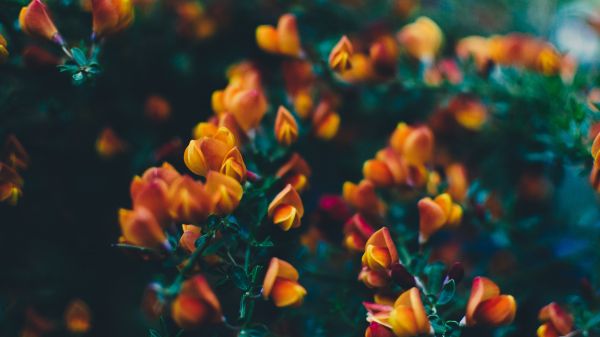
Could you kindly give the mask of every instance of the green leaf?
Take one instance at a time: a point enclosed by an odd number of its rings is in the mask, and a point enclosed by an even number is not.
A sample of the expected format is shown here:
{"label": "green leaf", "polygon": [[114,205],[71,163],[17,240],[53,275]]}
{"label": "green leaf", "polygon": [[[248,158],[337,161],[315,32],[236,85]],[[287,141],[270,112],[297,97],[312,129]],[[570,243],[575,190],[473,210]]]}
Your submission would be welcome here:
{"label": "green leaf", "polygon": [[454,295],[455,291],[455,280],[451,279],[447,282],[445,282],[438,298],[437,303],[439,305],[444,305],[450,302],[452,299]]}
{"label": "green leaf", "polygon": [[429,265],[424,268],[424,272],[427,277],[428,283],[427,281],[428,289],[431,293],[437,292],[438,288],[441,284],[443,275],[446,268],[444,264],[440,262],[435,262]]}
{"label": "green leaf", "polygon": [[78,48],[72,48],[71,51],[72,54],[75,62],[81,67],[82,67],[86,66],[88,62],[87,59],[87,58],[82,50]]}
{"label": "green leaf", "polygon": [[149,329],[149,337],[161,337],[161,335],[157,330],[153,329]]}
{"label": "green leaf", "polygon": [[250,280],[244,269],[240,266],[232,266],[230,270],[230,274],[229,275],[231,279],[236,286],[238,288],[244,291],[247,291],[250,287]]}

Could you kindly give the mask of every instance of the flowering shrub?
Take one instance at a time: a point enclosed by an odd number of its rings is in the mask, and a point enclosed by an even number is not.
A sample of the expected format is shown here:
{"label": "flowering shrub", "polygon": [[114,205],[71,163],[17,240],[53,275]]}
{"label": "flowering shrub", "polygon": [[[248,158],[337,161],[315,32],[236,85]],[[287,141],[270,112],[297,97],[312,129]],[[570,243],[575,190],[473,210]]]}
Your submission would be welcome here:
{"label": "flowering shrub", "polygon": [[505,2],[333,1],[280,2],[264,1],[129,0],[33,1],[24,4],[11,0],[0,5],[1,135],[7,142],[0,156],[0,197],[8,277],[0,293],[2,334],[26,336],[90,335],[107,336],[356,336],[379,337],[536,336],[600,336],[597,239],[599,234],[596,192],[600,191],[600,137],[597,57],[600,52],[597,8],[583,1],[550,9],[546,3]]}

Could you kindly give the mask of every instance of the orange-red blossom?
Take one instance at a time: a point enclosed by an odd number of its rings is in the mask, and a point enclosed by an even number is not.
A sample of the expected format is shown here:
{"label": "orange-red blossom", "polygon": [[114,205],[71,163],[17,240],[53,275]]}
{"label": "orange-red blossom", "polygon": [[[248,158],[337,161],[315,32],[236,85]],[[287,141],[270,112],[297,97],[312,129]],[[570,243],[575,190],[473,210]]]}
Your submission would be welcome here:
{"label": "orange-red blossom", "polygon": [[268,207],[268,215],[275,225],[279,226],[282,230],[287,231],[292,228],[298,228],[301,224],[301,219],[304,214],[304,207],[301,199],[297,191],[289,183],[280,193],[276,195]]}
{"label": "orange-red blossom", "polygon": [[265,51],[270,53],[298,57],[302,54],[299,35],[295,15],[287,13],[281,16],[276,27],[269,25],[261,25],[256,28],[256,40],[259,47]]}
{"label": "orange-red blossom", "polygon": [[186,281],[182,284],[180,292],[171,305],[171,314],[176,324],[180,327],[186,329],[194,329],[210,323],[218,323],[222,321],[223,317],[220,303],[218,299],[203,276],[197,275]]}
{"label": "orange-red blossom", "polygon": [[274,128],[275,137],[278,143],[284,146],[289,146],[297,141],[299,132],[297,123],[295,119],[291,113],[284,107],[280,106],[277,113]]}
{"label": "orange-red blossom", "polygon": [[348,70],[352,68],[351,58],[353,54],[353,47],[349,39],[344,35],[339,41],[333,48],[330,52],[328,62],[329,62],[329,66],[333,71],[340,72]]}
{"label": "orange-red blossom", "polygon": [[404,292],[391,304],[364,303],[368,311],[367,319],[371,324],[365,333],[365,337],[413,337],[432,334],[432,328],[421,299],[421,294],[418,288],[414,287]]}
{"label": "orange-red blossom", "polygon": [[133,21],[134,15],[133,4],[131,0],[92,0],[93,33],[97,37],[104,37],[108,35],[114,34],[119,32],[130,26]]}
{"label": "orange-red blossom", "polygon": [[487,278],[483,277],[476,277],[473,281],[471,293],[467,305],[465,319],[466,326],[472,326],[478,324],[496,326],[510,324],[514,319],[516,314],[517,306],[516,302],[513,296],[509,295],[501,295],[499,287],[494,282]]}
{"label": "orange-red blossom", "polygon": [[384,286],[388,283],[390,275],[390,268],[393,263],[398,263],[399,261],[397,250],[390,233],[387,227],[383,227],[371,235],[365,244],[365,250],[362,257],[362,269],[359,275],[359,279],[365,283],[368,287],[380,287]]}
{"label": "orange-red blossom", "polygon": [[64,41],[51,18],[46,5],[39,0],[32,0],[28,5],[22,8],[19,14],[19,23],[21,28],[26,34],[49,40],[64,46]]}
{"label": "orange-red blossom", "polygon": [[303,299],[307,292],[298,282],[299,276],[298,271],[289,263],[283,260],[276,258],[272,258],[266,273],[263,283],[263,287],[262,294],[265,299],[271,298],[277,307],[298,306],[302,304]]}
{"label": "orange-red blossom", "polygon": [[422,244],[428,241],[429,237],[446,225],[449,226],[456,225],[460,223],[462,219],[463,210],[459,204],[453,202],[452,198],[448,193],[444,193],[437,196],[433,199],[428,197],[423,198],[418,202],[419,218],[419,242]]}
{"label": "orange-red blossom", "polygon": [[543,323],[537,330],[537,337],[554,337],[565,336],[573,331],[573,318],[571,314],[555,302],[552,302],[541,309],[538,316],[540,321]]}

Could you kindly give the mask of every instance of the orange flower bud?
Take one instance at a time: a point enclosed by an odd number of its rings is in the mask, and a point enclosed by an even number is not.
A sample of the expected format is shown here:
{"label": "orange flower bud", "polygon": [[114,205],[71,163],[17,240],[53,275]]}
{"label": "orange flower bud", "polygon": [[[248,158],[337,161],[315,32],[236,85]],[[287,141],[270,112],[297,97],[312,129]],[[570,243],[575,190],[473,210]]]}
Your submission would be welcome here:
{"label": "orange flower bud", "polygon": [[27,152],[24,147],[16,137],[16,136],[12,134],[8,136],[6,141],[4,145],[3,155],[4,157],[3,161],[7,164],[15,169],[25,169],[28,167],[30,160],[29,154]]}
{"label": "orange flower bud", "polygon": [[382,75],[387,75],[391,73],[395,73],[396,64],[399,52],[396,41],[390,36],[383,36],[378,39],[370,46],[369,53],[373,66],[378,73]]}
{"label": "orange flower bud", "polygon": [[448,189],[447,191],[454,200],[463,201],[466,199],[467,194],[469,186],[467,174],[465,166],[459,163],[454,163],[446,167],[445,171],[448,184]]}
{"label": "orange flower bud", "polygon": [[161,226],[157,220],[151,212],[145,208],[140,207],[132,210],[120,209],[119,212],[119,222],[124,239],[134,245],[145,247],[154,248],[163,247],[168,248],[169,244]]}
{"label": "orange flower bud", "polygon": [[414,287],[402,293],[395,302],[393,310],[389,314],[389,323],[394,333],[398,337],[413,337],[421,335],[430,334],[431,326],[421,300],[421,295],[419,290],[415,287]]}
{"label": "orange flower bud", "polygon": [[379,217],[384,214],[386,207],[382,200],[380,200],[376,193],[374,184],[368,180],[363,180],[357,185],[350,182],[345,182],[343,186],[343,198],[353,207],[363,214],[375,217]]}
{"label": "orange flower bud", "polygon": [[63,45],[64,41],[56,28],[48,12],[46,5],[41,2],[41,0],[32,0],[28,6],[22,8],[19,14],[19,23],[21,28],[26,34],[46,39],[54,42]]}
{"label": "orange flower bud", "polygon": [[367,287],[372,288],[381,288],[386,286],[389,282],[389,277],[387,273],[378,271],[372,270],[365,266],[361,270],[358,276],[358,280],[364,283]]}
{"label": "orange flower bud", "polygon": [[[302,93],[302,94],[310,96],[310,87],[312,86],[315,79],[315,75],[313,71],[313,67],[311,63],[305,60],[295,59],[291,59],[289,60],[285,60],[282,64],[282,73],[287,93],[291,96],[295,98]],[[304,118],[305,116],[297,110],[299,115]]]}
{"label": "orange flower bud", "polygon": [[5,38],[0,33],[0,63],[1,63],[5,62],[8,58],[9,54],[7,47],[7,42]]}
{"label": "orange flower bud", "polygon": [[371,59],[367,55],[360,53],[354,53],[351,57],[349,63],[352,63],[352,68],[348,69],[340,74],[342,79],[348,82],[353,83],[360,83],[367,82],[373,79],[375,75],[374,73],[375,71],[373,63]]}
{"label": "orange flower bud", "polygon": [[293,102],[294,108],[296,112],[300,118],[304,119],[308,118],[313,109],[313,99],[310,90],[302,90],[297,92],[293,98]]}
{"label": "orange flower bud", "polygon": [[213,210],[213,203],[205,187],[201,182],[193,180],[190,176],[185,175],[176,179],[170,186],[168,191],[169,211],[172,218],[176,221],[190,223],[196,223],[205,220]]}
{"label": "orange flower bud", "polygon": [[306,294],[306,290],[297,282],[299,278],[298,272],[292,265],[285,261],[277,258],[272,258],[266,273],[263,283],[263,287],[262,294],[265,299],[271,298],[277,307],[298,306],[302,304],[303,299]]}
{"label": "orange flower bud", "polygon": [[445,225],[456,225],[460,223],[462,219],[462,208],[457,204],[453,202],[451,196],[447,192],[439,195],[433,200],[428,197],[421,199],[418,203],[420,222],[419,242],[422,244],[428,241],[429,237],[440,229]]}
{"label": "orange flower bud", "polygon": [[170,118],[171,112],[171,106],[168,100],[163,97],[156,95],[151,95],[146,99],[144,111],[147,118],[155,122],[163,122]]}
{"label": "orange flower bud", "polygon": [[132,196],[133,206],[134,209],[140,208],[144,208],[152,213],[154,217],[161,225],[166,226],[170,218],[168,210],[168,185],[163,181],[159,179],[155,179],[141,184],[135,191],[135,195]]}
{"label": "orange flower bud", "polygon": [[389,269],[392,264],[398,262],[399,260],[396,248],[389,231],[387,227],[383,227],[371,235],[365,245],[365,251],[362,257],[362,264],[371,270],[381,272]]}
{"label": "orange flower bud", "polygon": [[286,163],[280,167],[276,173],[276,177],[280,178],[285,184],[289,184],[293,186],[295,190],[300,193],[305,190],[308,183],[308,179],[311,174],[311,170],[307,162],[298,154],[294,153]]}
{"label": "orange flower bud", "polygon": [[317,107],[313,116],[312,122],[314,130],[315,135],[319,138],[326,140],[333,138],[337,133],[340,123],[340,116],[336,112],[332,111],[330,103],[326,101],[321,101]]}
{"label": "orange flower bud", "polygon": [[190,141],[190,142],[184,153],[184,161],[187,167],[193,172],[204,177],[210,170],[220,171],[223,165],[225,158],[234,147],[236,142],[234,136],[227,128],[219,127],[216,133],[210,137],[205,137]]}
{"label": "orange flower bud", "polygon": [[364,251],[367,240],[373,235],[375,231],[372,227],[363,216],[358,213],[353,216],[344,224],[345,246],[350,249],[356,251]]}
{"label": "orange flower bud", "polygon": [[285,55],[296,57],[300,56],[301,52],[300,40],[297,27],[295,15],[289,14],[285,14],[280,17],[276,28],[269,25],[262,25],[256,28],[256,38],[258,46],[266,52]]}
{"label": "orange flower bud", "polygon": [[223,162],[220,169],[220,173],[233,178],[242,184],[246,179],[247,170],[244,161],[240,152],[238,148],[234,147],[227,153],[223,159]]}
{"label": "orange flower bud", "polygon": [[75,334],[81,334],[87,332],[91,327],[91,315],[90,310],[86,303],[79,299],[77,299],[71,302],[70,302],[66,309],[64,317],[66,325],[68,331]]}
{"label": "orange flower bud", "polygon": [[214,210],[216,214],[224,215],[232,213],[238,206],[243,194],[243,189],[240,183],[235,179],[229,176],[213,171],[212,171],[207,174],[206,189],[210,195],[214,203]]}
{"label": "orange flower bud", "polygon": [[279,52],[285,55],[294,56],[299,56],[302,52],[300,44],[300,39],[299,35],[295,16],[291,14],[283,14],[279,19],[277,27],[278,40],[278,44]]}
{"label": "orange flower bud", "polygon": [[288,231],[291,228],[298,228],[301,224],[301,219],[304,214],[304,209],[302,201],[300,197],[294,188],[288,184],[272,201],[269,205],[268,210],[268,215],[277,226],[281,227],[284,231]]}
{"label": "orange flower bud", "polygon": [[477,324],[485,324],[495,326],[503,325],[511,323],[514,319],[516,312],[516,303],[514,298],[509,295],[500,295],[500,289],[494,282],[484,277],[476,277],[473,282],[471,293],[467,306],[465,318],[467,326],[471,326]]}
{"label": "orange flower bud", "polygon": [[182,284],[180,292],[173,302],[171,308],[171,314],[176,324],[183,329],[191,329],[198,328],[206,324],[222,322],[223,318],[220,302],[213,292],[205,278],[201,275],[197,275]]}
{"label": "orange flower bud", "polygon": [[279,47],[277,31],[274,26],[268,25],[259,25],[256,30],[256,40],[259,47],[265,51],[276,54],[279,50]]}
{"label": "orange flower bud", "polygon": [[538,337],[562,336],[567,335],[573,330],[573,317],[568,312],[555,302],[552,302],[541,309],[538,316],[540,321],[545,322],[538,330]]}
{"label": "orange flower bud", "polygon": [[448,109],[458,123],[464,128],[475,131],[480,130],[487,120],[488,114],[486,106],[484,105],[476,98],[464,95],[460,95],[453,98],[449,104]]}
{"label": "orange flower bud", "polygon": [[441,47],[443,40],[443,34],[437,23],[426,17],[419,17],[414,23],[404,26],[397,35],[397,38],[401,44],[411,56],[424,62],[432,62],[435,56]]}
{"label": "orange flower bud", "polygon": [[409,164],[422,164],[428,162],[432,157],[434,145],[434,137],[432,132],[428,127],[422,126],[414,129],[407,135],[402,148],[402,153]]}
{"label": "orange flower bud", "polygon": [[458,57],[463,60],[467,60],[472,57],[479,71],[484,71],[489,65],[491,61],[490,48],[488,39],[480,36],[472,36],[461,39],[457,44],[455,50]]}
{"label": "orange flower bud", "polygon": [[289,146],[295,142],[298,138],[298,127],[297,123],[295,119],[289,111],[284,107],[280,106],[277,113],[274,129],[275,133],[275,137],[280,144],[284,146]]}
{"label": "orange flower bud", "polygon": [[247,131],[257,127],[267,110],[267,106],[266,99],[262,91],[257,89],[249,89],[240,91],[228,98],[227,102],[228,112],[232,113],[242,128]]}
{"label": "orange flower bud", "polygon": [[99,155],[105,158],[110,158],[124,152],[127,148],[127,144],[119,137],[116,134],[111,128],[106,128],[101,131],[96,142],[96,149]]}
{"label": "orange flower bud", "polygon": [[372,159],[365,162],[363,166],[363,176],[374,184],[378,187],[385,187],[393,185],[394,181],[394,177],[392,173],[384,161],[376,159]]}
{"label": "orange flower bud", "polygon": [[200,237],[201,233],[201,228],[197,226],[193,225],[189,225],[183,224],[182,227],[183,232],[179,242],[180,242],[180,247],[182,247],[186,252],[190,254],[194,252],[196,247],[195,242]]}
{"label": "orange flower bud", "polygon": [[105,36],[120,32],[130,26],[133,21],[134,16],[133,5],[130,0],[92,0],[93,32],[96,37],[105,37]]}
{"label": "orange flower bud", "polygon": [[233,135],[235,139],[238,146],[240,146],[246,142],[248,138],[244,130],[238,122],[236,118],[232,113],[225,112],[218,115],[217,126],[227,128]]}
{"label": "orange flower bud", "polygon": [[154,167],[147,169],[141,176],[135,176],[131,183],[130,188],[130,193],[132,200],[135,200],[137,196],[144,186],[156,180],[162,181],[168,186],[177,178],[180,176],[179,172],[171,165],[166,162],[160,167]]}
{"label": "orange flower bud", "polygon": [[341,72],[352,68],[351,59],[352,54],[353,56],[353,47],[349,39],[344,35],[334,47],[331,51],[329,55],[329,66],[333,71],[337,72]]}
{"label": "orange flower bud", "polygon": [[394,337],[394,333],[388,328],[383,325],[376,322],[371,322],[369,326],[366,330],[365,333],[365,337]]}
{"label": "orange flower bud", "polygon": [[16,204],[22,193],[23,180],[17,171],[13,167],[9,166],[4,163],[0,162],[0,202],[7,201],[12,205]]}
{"label": "orange flower bud", "polygon": [[218,127],[216,124],[209,122],[199,122],[194,128],[192,132],[193,138],[194,139],[200,139],[205,137],[210,138],[215,137],[213,136],[217,133]]}
{"label": "orange flower bud", "polygon": [[600,155],[600,132],[598,133],[597,133],[593,141],[593,143],[590,151],[591,151],[592,156],[595,160],[598,156],[599,153]]}

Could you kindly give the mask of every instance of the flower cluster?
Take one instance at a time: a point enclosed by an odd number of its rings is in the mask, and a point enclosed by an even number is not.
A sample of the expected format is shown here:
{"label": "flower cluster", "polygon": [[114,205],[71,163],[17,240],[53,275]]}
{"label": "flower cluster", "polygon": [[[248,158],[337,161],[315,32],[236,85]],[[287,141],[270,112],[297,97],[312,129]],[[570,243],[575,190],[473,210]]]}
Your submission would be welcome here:
{"label": "flower cluster", "polygon": [[17,138],[13,135],[9,135],[5,143],[0,159],[0,202],[6,201],[13,205],[15,205],[22,194],[23,183],[24,183],[19,171],[27,169],[30,160],[28,154]]}

